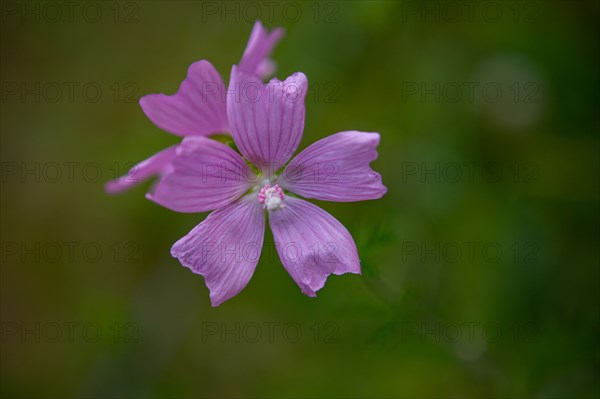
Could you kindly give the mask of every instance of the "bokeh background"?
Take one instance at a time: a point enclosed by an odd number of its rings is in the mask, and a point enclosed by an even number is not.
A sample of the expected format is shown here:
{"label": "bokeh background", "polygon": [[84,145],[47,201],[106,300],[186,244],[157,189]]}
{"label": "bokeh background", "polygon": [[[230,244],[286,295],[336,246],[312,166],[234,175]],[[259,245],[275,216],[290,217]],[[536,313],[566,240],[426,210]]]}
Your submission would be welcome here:
{"label": "bokeh background", "polygon": [[[190,1],[72,2],[1,2],[1,146],[2,168],[1,217],[1,397],[190,397],[591,398],[599,396],[599,272],[598,1],[441,2],[437,1],[212,2]],[[169,256],[170,246],[206,216],[174,213],[144,199],[149,182],[117,197],[104,194],[103,184],[145,157],[179,140],[151,124],[136,102],[142,94],[175,92],[192,61],[209,59],[226,79],[241,55],[256,16],[269,27],[284,26],[287,34],[274,53],[280,78],[301,70],[310,78],[306,126],[301,148],[334,132],[352,129],[381,132],[379,159],[373,164],[390,190],[382,200],[354,203],[318,203],[346,226],[357,241],[364,275],[332,276],[316,299],[303,296],[273,253],[271,232],[253,279],[241,294],[217,308],[211,308],[204,281]]]}

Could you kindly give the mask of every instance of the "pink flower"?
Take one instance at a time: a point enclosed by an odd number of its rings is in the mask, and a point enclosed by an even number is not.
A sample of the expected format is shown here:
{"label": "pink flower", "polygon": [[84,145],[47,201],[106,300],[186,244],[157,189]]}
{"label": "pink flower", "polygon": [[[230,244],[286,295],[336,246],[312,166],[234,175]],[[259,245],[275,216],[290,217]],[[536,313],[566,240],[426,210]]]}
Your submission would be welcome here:
{"label": "pink flower", "polygon": [[174,244],[170,253],[195,273],[202,275],[210,292],[211,304],[216,306],[238,294],[248,283],[256,267],[263,245],[266,214],[274,236],[276,249],[285,268],[304,294],[314,296],[324,285],[329,274],[360,273],[360,263],[355,243],[347,229],[324,210],[294,195],[321,200],[347,202],[381,198],[387,190],[382,184],[380,175],[368,165],[377,158],[378,133],[347,131],[334,134],[314,143],[288,162],[298,146],[304,129],[305,107],[304,102],[308,84],[305,74],[295,73],[282,82],[275,79],[266,84],[234,65],[227,95],[227,117],[234,141],[242,155],[225,144],[202,137],[186,137],[177,149],[172,171],[161,179],[150,199],[170,209],[180,212],[202,212],[214,210],[205,220]]}
{"label": "pink flower", "polygon": [[[140,104],[147,117],[158,127],[177,136],[205,136],[229,132],[225,96],[223,95],[224,83],[216,70],[211,63],[205,60],[201,60],[194,63],[189,67],[186,79],[181,84],[176,94],[171,95],[159,94],[146,95],[140,99]],[[256,21],[240,63],[240,69],[247,73],[263,77],[272,74],[275,68],[272,62],[268,57],[284,33],[280,27],[269,33],[260,22]],[[143,181],[157,175],[163,175],[171,169],[171,163],[176,154],[176,144],[161,151],[134,166],[127,174],[114,181],[109,181],[104,188],[108,193],[117,193],[126,190]]]}

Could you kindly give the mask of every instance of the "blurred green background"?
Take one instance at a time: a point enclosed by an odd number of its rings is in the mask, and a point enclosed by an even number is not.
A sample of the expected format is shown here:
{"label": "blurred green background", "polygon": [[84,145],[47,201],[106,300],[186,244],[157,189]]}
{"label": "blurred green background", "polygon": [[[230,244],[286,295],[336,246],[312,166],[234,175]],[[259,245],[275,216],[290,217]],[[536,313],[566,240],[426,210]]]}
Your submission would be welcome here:
{"label": "blurred green background", "polygon": [[[112,2],[1,2],[1,146],[2,168],[1,217],[1,393],[3,397],[216,397],[570,398],[599,396],[599,272],[598,1],[469,2],[407,1],[242,2],[158,1]],[[143,199],[150,182],[114,198],[103,193],[104,183],[143,158],[179,140],[151,124],[136,102],[145,93],[175,93],[191,62],[208,58],[227,82],[231,65],[238,62],[257,15],[268,27],[285,26],[287,34],[275,51],[279,79],[299,70],[309,77],[306,126],[301,147],[343,129],[381,132],[379,158],[373,165],[390,191],[382,200],[353,203],[318,203],[345,225],[357,241],[364,275],[332,276],[316,299],[303,296],[274,254],[270,231],[255,275],[240,295],[213,310],[203,281],[169,256],[170,246],[206,216],[174,213]]]}

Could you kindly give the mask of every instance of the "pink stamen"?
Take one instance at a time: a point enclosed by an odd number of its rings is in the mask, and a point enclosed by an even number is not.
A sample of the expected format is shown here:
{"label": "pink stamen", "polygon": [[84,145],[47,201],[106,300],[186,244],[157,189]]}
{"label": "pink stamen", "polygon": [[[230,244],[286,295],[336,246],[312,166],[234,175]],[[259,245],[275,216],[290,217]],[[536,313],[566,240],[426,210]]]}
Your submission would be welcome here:
{"label": "pink stamen", "polygon": [[272,211],[280,209],[286,206],[282,203],[285,198],[285,194],[279,185],[275,184],[272,186],[266,185],[260,189],[258,196],[258,202],[263,205],[263,208]]}

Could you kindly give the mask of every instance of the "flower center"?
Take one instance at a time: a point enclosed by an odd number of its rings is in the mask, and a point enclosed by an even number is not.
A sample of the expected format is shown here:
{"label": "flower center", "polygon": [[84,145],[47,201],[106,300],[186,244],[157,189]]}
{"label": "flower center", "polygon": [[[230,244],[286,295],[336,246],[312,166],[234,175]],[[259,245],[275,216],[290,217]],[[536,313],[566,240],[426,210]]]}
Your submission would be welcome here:
{"label": "flower center", "polygon": [[263,186],[260,190],[258,194],[258,200],[260,204],[263,204],[263,208],[269,211],[273,211],[284,208],[285,206],[283,203],[285,196],[282,189],[278,184],[271,185],[273,186],[267,185]]}

